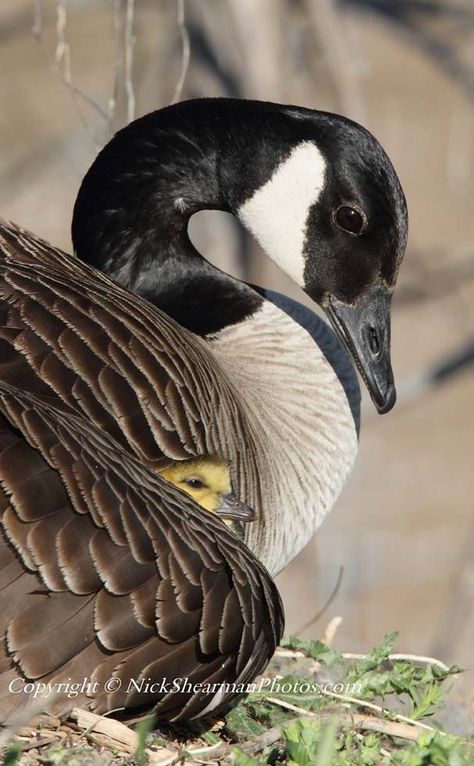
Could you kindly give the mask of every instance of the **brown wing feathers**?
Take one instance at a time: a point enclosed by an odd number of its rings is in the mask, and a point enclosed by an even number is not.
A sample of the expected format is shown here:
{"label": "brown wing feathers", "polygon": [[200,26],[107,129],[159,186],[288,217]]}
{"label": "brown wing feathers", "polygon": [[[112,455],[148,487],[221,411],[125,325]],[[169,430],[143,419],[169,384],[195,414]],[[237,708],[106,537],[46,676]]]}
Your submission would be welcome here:
{"label": "brown wing feathers", "polygon": [[[235,487],[245,494],[245,500],[259,512],[261,504],[260,491],[252,443],[247,444],[249,459],[245,461],[245,476],[239,476],[243,459],[237,448],[250,429],[226,378],[209,355],[208,344],[175,324],[159,310],[111,282],[106,276],[17,228],[0,224],[0,377],[27,390],[45,394],[53,392],[68,406],[89,418],[142,459],[159,464],[165,455],[172,459],[181,459],[198,454],[223,454],[233,465]],[[76,335],[70,349],[66,341],[68,329]],[[2,345],[2,331],[7,334],[9,343]]]}
{"label": "brown wing feathers", "polygon": [[[171,353],[177,330],[168,322],[157,328],[137,302],[79,263],[14,229],[0,230],[4,236],[0,283],[0,503],[2,538],[0,542],[0,637],[0,720],[6,719],[20,700],[4,690],[13,677],[53,682],[86,677],[97,682],[93,696],[55,701],[58,709],[85,703],[99,712],[124,707],[129,711],[157,705],[159,715],[174,719],[191,717],[203,711],[214,696],[169,688],[175,676],[191,681],[248,682],[265,666],[282,633],[282,616],[278,593],[264,569],[222,523],[205,512],[142,463],[201,452],[206,444],[198,396],[209,397],[213,377],[196,351],[199,383],[192,378],[193,348],[184,360]],[[147,678],[163,683],[151,693],[139,692],[132,682]],[[103,684],[112,675],[121,679],[120,689],[107,692]],[[214,705],[227,703],[234,695],[230,692],[214,699]]]}

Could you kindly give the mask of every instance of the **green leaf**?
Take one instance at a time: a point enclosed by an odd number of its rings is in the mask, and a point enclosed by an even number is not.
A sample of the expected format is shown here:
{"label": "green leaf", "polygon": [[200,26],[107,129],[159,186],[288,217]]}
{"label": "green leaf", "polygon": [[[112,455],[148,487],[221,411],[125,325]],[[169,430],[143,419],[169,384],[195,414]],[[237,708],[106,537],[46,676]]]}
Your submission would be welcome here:
{"label": "green leaf", "polygon": [[394,632],[385,635],[381,644],[371,650],[365,657],[356,663],[357,672],[362,675],[368,671],[376,668],[384,661],[385,661],[392,652],[395,643],[398,636],[398,632]]}
{"label": "green leaf", "polygon": [[137,741],[136,760],[138,766],[146,766],[147,762],[146,747],[147,739],[154,727],[155,723],[155,716],[149,716],[138,723],[135,729],[137,736]]}
{"label": "green leaf", "polygon": [[21,743],[15,742],[8,747],[6,751],[2,762],[2,766],[15,766],[19,763],[19,759],[22,751]]}
{"label": "green leaf", "polygon": [[201,739],[205,742],[210,745],[216,744],[219,742],[221,742],[221,738],[215,733],[209,730],[200,735]]}
{"label": "green leaf", "polygon": [[286,745],[286,749],[289,757],[289,764],[297,764],[297,766],[314,766],[316,753],[316,749],[320,740],[321,732],[321,722],[313,719],[300,718],[291,722],[288,726],[284,727],[282,734]]}
{"label": "green leaf", "polygon": [[409,712],[409,716],[415,720],[420,720],[439,712],[440,708],[446,697],[446,693],[439,683],[434,683],[421,690],[416,689],[412,690],[411,697],[411,703]]}
{"label": "green leaf", "polygon": [[338,663],[344,663],[344,659],[341,653],[337,650],[329,647],[319,640],[310,640],[304,641],[292,636],[290,636],[282,641],[281,645],[294,651],[301,651],[305,656],[321,662],[328,666]]}
{"label": "green leaf", "polygon": [[337,737],[338,725],[337,720],[331,721],[323,728],[318,748],[315,762],[315,766],[332,766],[337,744]]}
{"label": "green leaf", "polygon": [[227,732],[236,739],[240,741],[262,734],[267,728],[250,716],[246,704],[243,703],[231,710],[225,717]]}
{"label": "green leaf", "polygon": [[246,754],[239,748],[233,748],[234,760],[234,766],[267,766],[269,760],[252,757]]}

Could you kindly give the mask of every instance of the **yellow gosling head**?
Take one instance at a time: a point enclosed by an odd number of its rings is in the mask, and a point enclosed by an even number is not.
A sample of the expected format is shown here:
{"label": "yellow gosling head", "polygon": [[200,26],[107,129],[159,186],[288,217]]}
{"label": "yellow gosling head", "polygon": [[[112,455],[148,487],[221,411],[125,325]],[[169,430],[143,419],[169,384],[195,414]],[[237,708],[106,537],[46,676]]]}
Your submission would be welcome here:
{"label": "yellow gosling head", "polygon": [[219,458],[211,456],[203,456],[185,461],[176,461],[159,472],[167,480],[191,496],[200,506],[209,511],[216,513],[224,519],[243,521],[251,521],[255,519],[255,511],[245,504],[238,500],[232,492],[229,466],[227,462]]}

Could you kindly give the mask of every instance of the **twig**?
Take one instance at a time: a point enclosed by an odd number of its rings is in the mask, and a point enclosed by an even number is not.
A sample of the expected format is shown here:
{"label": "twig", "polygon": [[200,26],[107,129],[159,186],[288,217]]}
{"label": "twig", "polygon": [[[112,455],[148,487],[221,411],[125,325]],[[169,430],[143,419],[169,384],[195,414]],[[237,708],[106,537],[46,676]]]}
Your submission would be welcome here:
{"label": "twig", "polygon": [[181,39],[182,50],[180,72],[171,101],[172,104],[177,102],[181,97],[190,61],[190,41],[189,34],[186,27],[185,20],[185,4],[184,0],[178,0],[177,6],[178,8],[177,17],[177,21]]}
{"label": "twig", "polygon": [[57,741],[57,737],[43,737],[36,740],[30,741],[24,744],[22,744],[21,749],[22,752],[26,752],[33,749],[39,749],[47,746],[56,741]]}
{"label": "twig", "polygon": [[99,145],[80,107],[79,99],[81,99],[89,106],[104,120],[108,122],[108,115],[98,103],[73,84],[72,80],[70,58],[70,50],[65,38],[66,18],[66,10],[62,0],[58,1],[57,10],[56,35],[57,41],[55,55],[51,56],[44,42],[43,33],[42,10],[42,0],[34,0],[34,11],[32,33],[35,40],[46,59],[51,70],[55,72],[62,83],[70,93],[73,99],[80,119],[85,129],[90,136],[96,149],[99,150]]}
{"label": "twig", "polygon": [[425,730],[438,732],[444,735],[444,733],[426,724],[414,720],[401,714],[395,713],[373,703],[357,698],[333,692],[330,692],[322,688],[319,691],[322,696],[326,696],[337,700],[369,709],[384,715],[388,714],[392,716],[397,720],[419,727]]}
{"label": "twig", "polygon": [[[424,656],[413,654],[398,653],[388,654],[387,660],[392,661],[403,661],[436,666],[445,672],[449,672],[449,667],[440,660],[432,657]],[[301,651],[278,647],[275,652],[275,656],[283,658],[290,658],[301,659],[306,657],[305,653]],[[367,654],[362,653],[342,652],[342,658],[349,660],[361,660],[367,658]]]}
{"label": "twig", "polygon": [[116,51],[114,65],[114,74],[112,92],[108,100],[108,114],[109,132],[111,135],[114,131],[114,121],[119,93],[119,89],[121,66],[120,68],[122,36],[120,32],[121,28],[121,0],[113,0],[113,20]]}
{"label": "twig", "polygon": [[[213,759],[221,758],[229,752],[229,746],[226,741],[216,742],[213,746],[193,748],[192,749],[184,748],[184,752],[192,756],[193,762],[208,764],[210,763],[209,757]],[[202,756],[205,756],[205,760],[202,760]]]}
{"label": "twig", "polygon": [[94,732],[103,735],[109,739],[114,746],[124,746],[132,752],[136,751],[137,743],[137,736],[135,732],[127,726],[119,721],[101,716],[80,708],[74,708],[70,713],[69,718],[77,723],[83,734],[87,734]]}
{"label": "twig", "polygon": [[335,598],[339,590],[342,580],[344,572],[344,567],[342,564],[339,568],[338,576],[334,587],[328,598],[324,604],[312,618],[301,626],[294,634],[297,637],[303,632],[313,626],[326,611]]}
{"label": "twig", "polygon": [[[95,734],[100,735],[100,744],[106,744],[110,747],[122,748],[132,754],[138,749],[138,738],[136,733],[126,725],[114,719],[104,717],[79,708],[74,708],[68,717],[77,723],[79,730],[85,730],[84,734],[90,737]],[[220,743],[207,747],[171,749],[163,747],[156,749],[146,748],[145,752],[150,766],[170,766],[175,763],[182,762],[181,755],[183,751],[191,756],[212,755],[217,757],[227,752],[228,748],[227,743]]]}
{"label": "twig", "polygon": [[[267,701],[284,708],[296,712],[301,716],[313,718],[323,722],[336,719],[340,723],[347,723],[364,730],[375,731],[389,736],[402,738],[411,741],[416,741],[421,732],[416,730],[427,728],[434,731],[438,731],[418,722],[412,721],[406,718],[406,722],[400,723],[375,716],[367,716],[357,713],[317,713],[300,708],[277,698],[265,697]],[[289,723],[284,721],[283,726]],[[381,708],[378,709],[383,712]],[[440,734],[444,733],[439,731]]]}
{"label": "twig", "polygon": [[271,728],[249,742],[245,743],[239,744],[240,749],[248,755],[254,755],[276,743],[282,737],[282,728],[289,725],[299,719],[295,718],[293,719],[289,719],[277,726]]}
{"label": "twig", "polygon": [[116,53],[115,51],[114,74],[112,92],[108,100],[108,114],[109,132],[112,136],[116,129],[130,123],[135,117],[135,94],[133,80],[133,54],[135,39],[133,30],[134,24],[134,0],[113,0],[113,17]]}
{"label": "twig", "polygon": [[312,670],[318,670],[321,666],[321,662],[310,657],[302,651],[289,649],[278,647],[274,653],[274,657],[288,659],[293,659],[297,660],[302,659],[312,659],[312,664],[311,666]]}
{"label": "twig", "polygon": [[125,42],[125,60],[124,64],[125,70],[125,88],[127,108],[127,124],[133,121],[135,113],[135,99],[132,76],[133,58],[133,48],[135,40],[133,33],[134,9],[134,0],[127,0],[125,19],[125,28],[124,32]]}
{"label": "twig", "polygon": [[[387,659],[391,661],[404,661],[428,665],[432,665],[436,666],[445,672],[449,672],[449,667],[441,661],[435,658],[412,654],[396,653],[388,655]],[[368,655],[364,654],[346,652],[341,655],[346,659],[366,659]]]}
{"label": "twig", "polygon": [[322,641],[329,647],[331,647],[334,641],[336,633],[343,621],[343,618],[339,616],[336,616],[329,622],[322,636]]}
{"label": "twig", "polygon": [[5,727],[0,732],[0,749],[6,746],[10,740],[14,738],[19,730],[30,722],[34,718],[45,711],[48,705],[52,705],[57,695],[52,695],[46,700],[41,697],[38,698],[19,711],[17,715],[13,716]]}
{"label": "twig", "polygon": [[[34,0],[34,22],[32,28],[33,35],[40,48],[47,59],[50,67],[56,72],[62,82],[71,92],[71,94],[81,98],[101,117],[105,120],[109,119],[107,115],[100,105],[73,84],[71,80],[71,72],[68,73],[69,79],[68,78],[66,69],[66,74],[59,68],[56,62],[56,54],[53,58],[45,47],[43,36],[42,17],[42,0]],[[58,19],[56,29],[64,37],[64,31],[65,21],[58,5]]]}
{"label": "twig", "polygon": [[65,32],[66,28],[66,9],[64,4],[64,0],[58,0],[57,7],[57,14],[56,35],[57,41],[54,59],[55,66],[62,69],[65,82],[70,85],[71,83],[71,62],[70,47],[66,40]]}

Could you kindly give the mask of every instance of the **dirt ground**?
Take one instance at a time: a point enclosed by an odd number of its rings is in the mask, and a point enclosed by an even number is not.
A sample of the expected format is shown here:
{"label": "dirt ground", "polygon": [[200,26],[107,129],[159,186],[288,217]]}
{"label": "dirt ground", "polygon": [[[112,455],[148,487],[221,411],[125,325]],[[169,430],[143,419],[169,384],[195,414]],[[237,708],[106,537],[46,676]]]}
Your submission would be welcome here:
{"label": "dirt ground", "polygon": [[[467,90],[438,63],[415,45],[412,38],[374,17],[346,11],[342,28],[354,65],[362,100],[365,124],[381,141],[394,162],[407,195],[411,226],[408,253],[401,273],[393,320],[393,359],[400,397],[395,411],[380,418],[365,401],[358,463],[350,482],[319,534],[278,579],[286,607],[288,631],[294,631],[320,609],[334,586],[340,565],[345,567],[340,590],[324,616],[307,634],[317,635],[333,615],[344,617],[335,642],[343,650],[364,651],[391,630],[400,630],[399,650],[435,656],[468,669],[458,688],[464,701],[462,709],[452,706],[452,726],[474,732],[474,614],[473,375],[466,369],[442,384],[424,387],[419,381],[425,372],[463,348],[472,336],[474,217],[473,213],[474,117]],[[97,138],[85,129],[73,100],[31,34],[31,3],[23,0],[0,8],[0,188],[0,214],[69,249],[69,225],[73,202],[81,177],[94,157]],[[72,3],[67,22],[73,65],[83,91],[103,102],[110,85],[114,52],[107,4],[88,3],[86,10]],[[158,51],[169,59],[169,68],[140,81],[137,114],[169,102],[179,70],[178,32],[167,36],[167,28],[156,23],[148,37],[144,31],[153,8],[144,2],[136,32],[137,70]],[[238,238],[226,219],[204,216],[194,226],[195,236],[211,259],[238,271]],[[294,79],[289,86],[274,85],[272,94],[246,80],[242,95],[278,99],[338,110],[327,90]],[[250,276],[262,283],[301,297],[292,285],[256,253]],[[220,87],[204,78],[200,93],[192,61],[189,79],[193,87],[182,95],[216,95]],[[466,29],[455,40],[464,59],[474,56],[473,31]],[[44,49],[54,51],[54,22],[45,28]],[[79,99],[82,116],[96,128],[95,118]],[[53,19],[52,3],[47,5],[48,19]]]}

